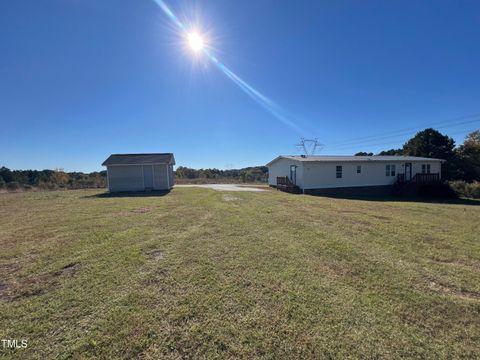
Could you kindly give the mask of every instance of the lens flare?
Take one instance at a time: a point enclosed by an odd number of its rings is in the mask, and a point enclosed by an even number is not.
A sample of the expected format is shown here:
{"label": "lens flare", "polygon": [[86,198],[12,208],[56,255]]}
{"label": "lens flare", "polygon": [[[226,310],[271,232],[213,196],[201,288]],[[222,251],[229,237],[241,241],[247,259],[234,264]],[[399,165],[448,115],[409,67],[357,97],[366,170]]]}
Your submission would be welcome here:
{"label": "lens flare", "polygon": [[157,4],[170,19],[179,29],[184,36],[186,36],[189,46],[196,54],[200,55],[204,54],[210,61],[240,88],[244,92],[272,115],[283,123],[291,128],[301,135],[306,136],[307,133],[294,122],[291,116],[284,111],[281,107],[247,83],[221,62],[209,51],[201,35],[194,31],[188,30],[186,27],[166,4],[163,0],[154,0]]}
{"label": "lens flare", "polygon": [[199,52],[204,49],[204,41],[202,37],[196,32],[192,32],[188,34],[188,43],[191,49],[195,52]]}

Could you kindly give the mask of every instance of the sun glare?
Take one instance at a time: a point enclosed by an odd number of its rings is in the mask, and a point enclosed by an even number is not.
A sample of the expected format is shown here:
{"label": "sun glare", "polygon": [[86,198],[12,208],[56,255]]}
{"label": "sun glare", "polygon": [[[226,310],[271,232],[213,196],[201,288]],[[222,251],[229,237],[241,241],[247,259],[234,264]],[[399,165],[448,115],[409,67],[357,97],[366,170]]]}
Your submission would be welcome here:
{"label": "sun glare", "polygon": [[190,47],[194,52],[198,52],[202,50],[204,47],[204,42],[202,37],[196,32],[192,32],[188,34],[188,43]]}

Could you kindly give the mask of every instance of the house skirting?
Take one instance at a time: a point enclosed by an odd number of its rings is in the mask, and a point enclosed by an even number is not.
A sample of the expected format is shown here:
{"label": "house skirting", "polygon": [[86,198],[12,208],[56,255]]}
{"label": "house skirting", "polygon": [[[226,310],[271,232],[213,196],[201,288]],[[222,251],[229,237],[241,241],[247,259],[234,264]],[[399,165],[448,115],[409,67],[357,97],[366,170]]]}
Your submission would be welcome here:
{"label": "house skirting", "polygon": [[303,189],[304,194],[315,195],[338,196],[376,196],[387,195],[391,194],[393,186],[391,185],[386,185],[382,186],[371,186],[349,187],[326,188],[314,189]]}

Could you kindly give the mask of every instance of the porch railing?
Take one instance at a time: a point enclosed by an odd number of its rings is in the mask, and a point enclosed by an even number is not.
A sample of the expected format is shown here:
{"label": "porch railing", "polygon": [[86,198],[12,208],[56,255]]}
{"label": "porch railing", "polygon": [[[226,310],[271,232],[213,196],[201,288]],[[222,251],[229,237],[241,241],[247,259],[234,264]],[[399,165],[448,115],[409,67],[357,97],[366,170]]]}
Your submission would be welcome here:
{"label": "porch railing", "polygon": [[413,177],[412,181],[419,183],[432,183],[439,182],[440,180],[440,174],[438,173],[418,173]]}
{"label": "porch railing", "polygon": [[435,183],[440,181],[440,174],[438,173],[416,173],[411,180],[406,180],[406,178],[405,174],[397,174],[397,182],[400,183],[410,182],[423,183]]}
{"label": "porch railing", "polygon": [[276,178],[276,186],[278,190],[280,190],[294,193],[298,193],[300,192],[300,188],[296,185],[286,176],[281,176]]}

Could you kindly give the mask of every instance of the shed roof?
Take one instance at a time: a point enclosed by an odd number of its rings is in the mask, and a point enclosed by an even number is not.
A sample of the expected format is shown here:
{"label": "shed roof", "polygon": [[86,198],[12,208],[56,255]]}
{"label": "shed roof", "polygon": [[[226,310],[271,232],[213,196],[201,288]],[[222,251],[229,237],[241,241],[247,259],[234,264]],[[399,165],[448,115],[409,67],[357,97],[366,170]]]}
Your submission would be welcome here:
{"label": "shed roof", "polygon": [[445,160],[441,159],[421,157],[409,156],[384,156],[380,155],[374,156],[333,156],[295,155],[281,155],[276,158],[268,163],[267,166],[282,158],[304,162],[360,162],[381,161],[385,161],[389,162],[394,161],[400,161],[404,162],[407,161],[411,162],[416,161],[437,161],[444,162]]}
{"label": "shed roof", "polygon": [[108,157],[102,164],[103,166],[118,165],[129,165],[152,164],[175,164],[175,160],[172,153],[144,153],[142,154],[113,154]]}

